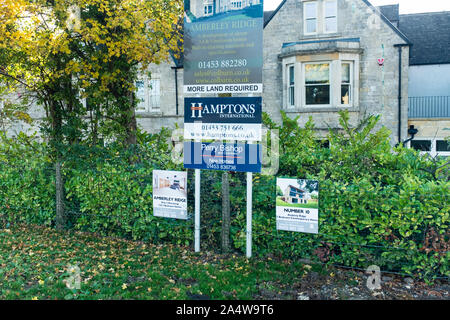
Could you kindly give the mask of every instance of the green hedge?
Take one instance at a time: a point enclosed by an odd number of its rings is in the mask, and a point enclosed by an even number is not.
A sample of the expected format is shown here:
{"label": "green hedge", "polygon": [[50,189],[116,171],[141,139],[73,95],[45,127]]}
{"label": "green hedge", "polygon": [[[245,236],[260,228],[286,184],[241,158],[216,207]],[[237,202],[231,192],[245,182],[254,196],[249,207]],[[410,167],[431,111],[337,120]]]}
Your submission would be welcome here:
{"label": "green hedge", "polygon": [[[256,255],[272,254],[282,257],[303,257],[324,262],[364,268],[375,263],[384,270],[393,270],[420,276],[429,279],[438,276],[449,276],[449,189],[448,168],[444,166],[445,160],[434,160],[420,155],[413,150],[399,147],[392,150],[388,131],[383,128],[375,130],[378,117],[368,117],[356,128],[350,128],[348,114],[341,113],[341,132],[331,131],[326,138],[330,143],[330,148],[322,148],[322,141],[316,137],[313,122],[309,121],[304,128],[297,127],[297,119],[291,119],[284,115],[282,128],[264,116],[265,126],[280,131],[280,166],[277,176],[316,179],[320,182],[319,213],[319,235],[277,231],[275,217],[275,177],[255,174],[253,189],[253,250]],[[193,220],[184,221],[152,217],[152,169],[183,170],[181,165],[172,163],[171,156],[170,132],[164,129],[160,134],[139,136],[139,144],[134,150],[123,150],[113,144],[101,148],[79,147],[68,152],[76,157],[66,159],[64,164],[66,203],[66,211],[69,215],[68,226],[81,230],[148,241],[193,245]],[[23,136],[15,141],[4,138],[1,147],[4,152],[0,162],[0,173],[2,218],[6,223],[23,222],[50,224],[54,217],[54,186],[52,166],[45,155],[46,145],[28,141]],[[202,171],[202,248],[219,248],[221,225],[221,172]],[[246,175],[242,173],[230,173],[232,217],[231,234],[235,250],[245,251],[246,199]],[[189,212],[193,213],[193,173],[190,169],[188,178]]]}

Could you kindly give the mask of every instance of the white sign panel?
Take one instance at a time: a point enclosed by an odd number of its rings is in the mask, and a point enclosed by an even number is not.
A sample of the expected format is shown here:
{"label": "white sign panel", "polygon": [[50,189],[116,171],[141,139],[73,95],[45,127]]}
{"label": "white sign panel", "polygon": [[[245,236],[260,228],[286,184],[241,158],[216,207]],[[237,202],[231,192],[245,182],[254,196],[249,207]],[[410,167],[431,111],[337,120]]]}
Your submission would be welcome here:
{"label": "white sign panel", "polygon": [[173,171],[153,170],[153,210],[154,216],[181,219],[188,219],[187,210],[187,172],[183,171]]}
{"label": "white sign panel", "polygon": [[301,179],[277,178],[276,215],[277,230],[291,231],[318,234],[318,215],[319,207],[318,200],[319,196],[318,189],[318,181]]}

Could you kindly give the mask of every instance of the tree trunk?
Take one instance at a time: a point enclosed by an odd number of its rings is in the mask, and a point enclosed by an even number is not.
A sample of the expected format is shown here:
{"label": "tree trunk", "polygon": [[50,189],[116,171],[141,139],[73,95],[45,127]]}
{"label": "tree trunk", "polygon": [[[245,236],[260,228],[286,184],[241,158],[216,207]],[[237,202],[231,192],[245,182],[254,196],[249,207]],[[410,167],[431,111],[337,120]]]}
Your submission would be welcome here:
{"label": "tree trunk", "polygon": [[126,115],[127,117],[127,122],[126,133],[127,131],[126,142],[127,146],[134,145],[138,144],[137,143],[137,138],[136,134],[137,130],[137,123],[135,111],[134,94],[130,93],[129,97],[130,103],[130,107]]}
{"label": "tree trunk", "polygon": [[61,163],[59,159],[58,159],[55,164],[55,169],[56,203],[56,227],[58,230],[62,230],[65,226],[66,219],[64,209],[64,192],[63,187],[64,185],[61,170]]}
{"label": "tree trunk", "polygon": [[222,175],[222,231],[221,235],[222,245],[222,250],[225,254],[230,251],[230,219],[231,221],[230,214],[230,202],[229,185],[228,172],[224,171]]}

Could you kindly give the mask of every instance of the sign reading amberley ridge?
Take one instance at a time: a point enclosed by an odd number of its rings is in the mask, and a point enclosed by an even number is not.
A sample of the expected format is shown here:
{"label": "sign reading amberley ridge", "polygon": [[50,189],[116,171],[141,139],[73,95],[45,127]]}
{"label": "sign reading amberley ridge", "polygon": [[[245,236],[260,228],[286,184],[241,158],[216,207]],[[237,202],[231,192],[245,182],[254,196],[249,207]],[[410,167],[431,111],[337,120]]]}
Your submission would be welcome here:
{"label": "sign reading amberley ridge", "polygon": [[191,139],[237,140],[256,141],[261,141],[262,103],[262,97],[256,97],[211,98],[203,98],[185,98],[184,125],[184,139]]}
{"label": "sign reading amberley ridge", "polygon": [[184,219],[188,219],[187,210],[187,172],[183,171],[175,171],[153,170],[153,210],[154,216],[171,218]]}
{"label": "sign reading amberley ridge", "polygon": [[189,94],[226,93],[262,93],[262,67],[263,63],[262,50],[263,20],[263,0],[244,0],[240,1],[230,0],[213,1],[197,0],[185,0],[184,43],[184,93]]}

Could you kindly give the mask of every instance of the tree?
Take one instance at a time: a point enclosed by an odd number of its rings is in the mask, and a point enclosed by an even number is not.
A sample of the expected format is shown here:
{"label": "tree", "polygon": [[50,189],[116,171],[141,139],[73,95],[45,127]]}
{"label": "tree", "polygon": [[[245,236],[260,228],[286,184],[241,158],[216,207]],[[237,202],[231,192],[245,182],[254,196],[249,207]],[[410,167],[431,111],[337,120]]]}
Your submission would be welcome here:
{"label": "tree", "polygon": [[84,141],[88,123],[85,119],[87,111],[81,99],[86,98],[92,101],[97,117],[93,119],[94,123],[103,117],[115,124],[111,130],[121,136],[126,144],[134,144],[136,140],[136,121],[134,110],[136,104],[134,83],[139,68],[145,69],[150,63],[159,63],[167,58],[170,50],[175,51],[180,41],[177,37],[181,28],[182,3],[178,0],[1,0],[0,9],[0,80],[10,92],[23,90],[26,97],[42,106],[46,115],[41,125],[42,131],[49,141],[51,155],[55,164],[57,209],[56,226],[61,229],[65,221],[63,203],[64,197],[61,164],[69,146]]}

